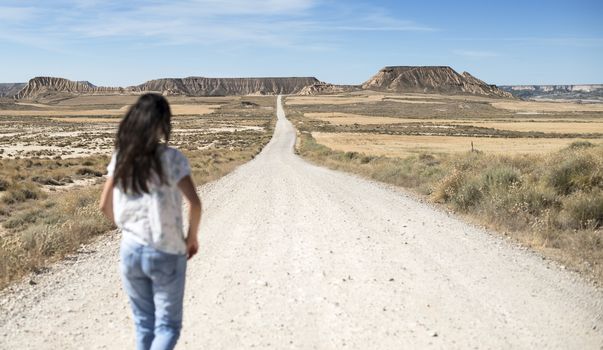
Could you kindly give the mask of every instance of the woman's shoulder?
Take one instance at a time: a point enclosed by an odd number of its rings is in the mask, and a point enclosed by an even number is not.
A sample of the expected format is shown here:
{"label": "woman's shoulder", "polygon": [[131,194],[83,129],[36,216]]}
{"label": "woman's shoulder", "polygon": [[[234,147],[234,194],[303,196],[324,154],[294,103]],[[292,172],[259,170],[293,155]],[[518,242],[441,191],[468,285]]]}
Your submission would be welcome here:
{"label": "woman's shoulder", "polygon": [[164,148],[163,156],[167,162],[171,167],[188,167],[188,160],[182,151],[176,148],[164,145],[165,149]]}
{"label": "woman's shoulder", "polygon": [[169,146],[165,145],[161,146],[164,148],[163,151],[162,155],[170,160],[178,159],[182,158],[186,159],[186,157],[179,149]]}
{"label": "woman's shoulder", "polygon": [[165,147],[163,154],[164,159],[166,163],[168,173],[174,183],[176,183],[183,177],[190,174],[190,168],[188,160],[184,154],[179,150],[175,148],[167,146],[163,146]]}

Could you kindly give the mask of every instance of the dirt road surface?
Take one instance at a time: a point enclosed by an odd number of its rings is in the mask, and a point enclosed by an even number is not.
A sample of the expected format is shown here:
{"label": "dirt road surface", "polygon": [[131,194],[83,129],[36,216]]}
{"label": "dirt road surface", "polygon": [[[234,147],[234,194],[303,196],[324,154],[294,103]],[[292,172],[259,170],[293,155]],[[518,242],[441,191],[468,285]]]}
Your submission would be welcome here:
{"label": "dirt road surface", "polygon": [[[311,165],[293,154],[295,130],[285,117],[279,98],[278,121],[272,141],[256,158],[220,180],[201,188],[205,209],[200,237],[200,254],[189,262],[185,300],[185,322],[178,349],[418,349],[422,348],[563,349],[600,349],[603,345],[603,294],[584,280],[533,253],[420,202],[388,186]],[[0,297],[0,349],[125,349],[133,347],[133,328],[117,272],[118,233],[112,233],[41,275],[5,290]]]}

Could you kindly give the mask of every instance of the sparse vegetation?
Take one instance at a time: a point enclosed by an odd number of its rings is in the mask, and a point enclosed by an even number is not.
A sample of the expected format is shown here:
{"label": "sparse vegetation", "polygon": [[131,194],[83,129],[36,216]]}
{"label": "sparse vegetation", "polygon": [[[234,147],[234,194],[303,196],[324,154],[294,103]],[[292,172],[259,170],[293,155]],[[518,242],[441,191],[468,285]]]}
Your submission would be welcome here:
{"label": "sparse vegetation", "polygon": [[[355,173],[380,181],[407,188],[428,200],[443,205],[473,222],[486,225],[575,269],[595,277],[598,282],[603,282],[603,146],[599,129],[603,115],[592,108],[567,112],[573,106],[561,106],[557,112],[553,104],[539,105],[547,108],[546,113],[534,113],[536,105],[504,101],[507,105],[501,106],[487,99],[410,94],[402,96],[340,96],[296,98],[288,106],[287,114],[301,132],[296,151],[303,157],[325,166]],[[518,111],[530,116],[517,116]],[[469,145],[475,139],[476,148]]]}
{"label": "sparse vegetation", "polygon": [[[0,119],[0,124],[13,124],[30,125],[32,134],[46,129],[65,133],[60,136],[35,139],[39,143],[59,144],[70,157],[66,159],[56,159],[56,151],[17,152],[11,151],[12,156],[0,160],[0,262],[0,289],[27,272],[40,270],[45,265],[75,251],[82,244],[112,228],[110,223],[103,217],[98,209],[98,202],[112,144],[113,131],[117,124],[113,123],[101,133],[95,134],[85,132],[97,126],[87,121],[67,122],[23,117],[17,118],[5,117]],[[174,117],[174,130],[171,144],[181,149],[188,157],[196,184],[200,185],[218,178],[229,172],[237,166],[253,158],[270,139],[274,125],[274,97],[210,98],[207,102],[212,104],[221,103],[223,107],[206,116],[191,115]],[[69,152],[69,147],[82,147],[100,152],[77,157]],[[205,101],[198,99],[178,99],[179,103]],[[11,139],[0,134],[0,143]],[[19,138],[24,141],[31,137],[24,133]],[[191,110],[202,110],[191,105]],[[181,110],[187,110],[184,105]]]}
{"label": "sparse vegetation", "polygon": [[470,152],[448,155],[422,154],[405,158],[378,157],[354,152],[335,151],[317,143],[309,133],[302,133],[297,151],[306,158],[331,168],[357,173],[376,180],[408,188],[437,203],[441,203],[477,222],[509,234],[521,242],[544,252],[581,271],[594,275],[601,283],[603,276],[603,146],[581,147],[572,146],[546,156],[512,155],[491,155],[481,152]]}

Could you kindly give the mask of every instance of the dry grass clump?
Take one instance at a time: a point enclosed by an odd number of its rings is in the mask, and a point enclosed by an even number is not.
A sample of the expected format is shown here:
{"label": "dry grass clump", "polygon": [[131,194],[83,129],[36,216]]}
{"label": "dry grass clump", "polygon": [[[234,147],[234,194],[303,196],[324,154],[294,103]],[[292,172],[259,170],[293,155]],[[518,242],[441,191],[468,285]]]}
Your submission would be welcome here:
{"label": "dry grass clump", "polygon": [[4,262],[0,268],[0,287],[6,286],[9,282],[29,271],[38,271],[49,262],[59,259],[76,250],[80,244],[85,242],[94,236],[107,231],[111,228],[111,224],[103,218],[98,210],[99,186],[74,190],[52,196],[43,202],[34,204],[34,208],[11,215],[9,219],[4,222],[4,227],[8,229],[10,233],[0,237],[0,259]]}
{"label": "dry grass clump", "polygon": [[544,155],[495,155],[479,152],[434,155],[425,153],[404,158],[395,158],[367,155],[355,152],[335,151],[317,143],[310,133],[303,132],[297,150],[302,156],[333,168],[358,173],[377,180],[413,189],[434,202],[441,203],[473,220],[509,234],[523,243],[542,251],[575,269],[594,276],[599,282],[603,282],[603,145],[594,145],[588,142],[576,142],[562,150]]}

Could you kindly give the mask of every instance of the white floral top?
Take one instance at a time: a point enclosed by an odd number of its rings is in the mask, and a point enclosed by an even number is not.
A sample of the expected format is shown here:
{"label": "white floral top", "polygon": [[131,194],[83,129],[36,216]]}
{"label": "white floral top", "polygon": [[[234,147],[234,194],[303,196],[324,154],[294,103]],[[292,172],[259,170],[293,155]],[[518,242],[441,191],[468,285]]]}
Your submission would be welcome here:
{"label": "white floral top", "polygon": [[[178,150],[170,147],[164,146],[161,156],[162,167],[166,177],[166,183],[158,185],[156,181],[149,181],[149,192],[141,195],[126,193],[119,186],[115,186],[113,190],[113,211],[116,224],[121,229],[124,239],[131,239],[141,244],[151,246],[166,253],[179,254],[186,254],[186,246],[184,238],[182,211],[182,195],[177,185],[180,180],[190,174],[190,167],[187,158]],[[107,168],[109,176],[113,176],[116,160],[115,152]]]}

